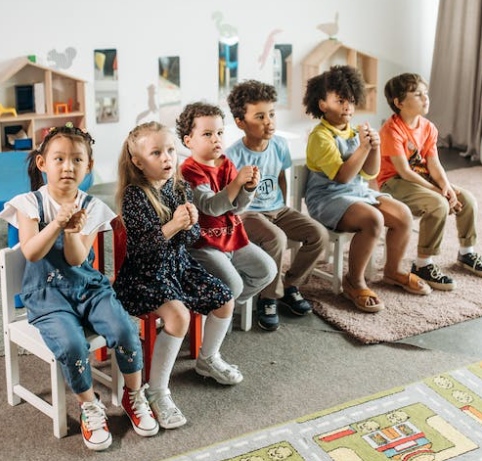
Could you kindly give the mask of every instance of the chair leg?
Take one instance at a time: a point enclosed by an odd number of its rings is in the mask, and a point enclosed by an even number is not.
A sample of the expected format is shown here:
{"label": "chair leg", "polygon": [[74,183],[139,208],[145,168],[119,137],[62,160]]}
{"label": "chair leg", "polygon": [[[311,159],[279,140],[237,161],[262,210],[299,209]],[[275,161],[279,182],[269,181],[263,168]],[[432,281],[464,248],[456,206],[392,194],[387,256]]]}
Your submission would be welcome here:
{"label": "chair leg", "polygon": [[53,429],[55,437],[60,438],[67,436],[67,418],[66,399],[65,384],[59,362],[53,360],[50,366],[51,371],[52,395],[52,409]]}
{"label": "chair leg", "polygon": [[335,237],[334,245],[333,264],[333,276],[332,289],[334,294],[340,294],[342,290],[343,266],[344,245],[346,241],[346,234],[340,234]]}
{"label": "chair leg", "polygon": [[153,314],[148,314],[141,318],[141,334],[140,332],[143,347],[144,367],[144,378],[145,382],[149,381],[150,377],[150,373],[151,365],[155,342],[157,337],[157,317]]}
{"label": "chair leg", "polygon": [[21,403],[21,399],[14,391],[15,386],[19,385],[20,381],[19,366],[18,350],[18,346],[10,341],[6,335],[5,338],[5,356],[6,376],[7,398],[8,402],[12,407]]}
{"label": "chair leg", "polygon": [[116,406],[120,406],[122,401],[124,380],[122,375],[119,370],[114,350],[111,350],[111,380],[112,378],[111,387],[111,396],[112,404]]}
{"label": "chair leg", "polygon": [[239,306],[241,311],[241,330],[245,331],[249,331],[252,327],[252,320],[253,302],[253,298],[248,299],[244,304]]}
{"label": "chair leg", "polygon": [[197,313],[191,312],[190,333],[190,348],[191,358],[195,360],[198,356],[202,344],[203,330],[203,316]]}

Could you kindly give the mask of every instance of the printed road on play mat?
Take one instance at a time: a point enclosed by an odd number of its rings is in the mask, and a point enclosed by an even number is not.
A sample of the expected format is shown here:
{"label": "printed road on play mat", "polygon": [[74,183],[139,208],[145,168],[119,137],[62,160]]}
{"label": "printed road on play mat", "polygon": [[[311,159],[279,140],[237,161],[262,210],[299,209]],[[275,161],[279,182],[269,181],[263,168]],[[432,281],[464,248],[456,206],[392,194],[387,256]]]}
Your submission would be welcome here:
{"label": "printed road on play mat", "polygon": [[309,461],[331,460],[340,461],[440,461],[445,460],[482,461],[482,362],[471,366],[428,378],[423,381],[374,395],[273,427],[169,459],[169,461]]}

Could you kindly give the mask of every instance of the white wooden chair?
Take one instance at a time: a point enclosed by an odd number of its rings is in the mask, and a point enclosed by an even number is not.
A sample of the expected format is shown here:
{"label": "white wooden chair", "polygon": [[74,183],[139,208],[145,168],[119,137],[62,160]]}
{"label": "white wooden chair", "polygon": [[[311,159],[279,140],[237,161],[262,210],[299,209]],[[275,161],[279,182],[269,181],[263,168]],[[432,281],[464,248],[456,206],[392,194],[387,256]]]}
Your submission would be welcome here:
{"label": "white wooden chair", "polygon": [[[328,257],[328,261],[332,262],[333,267],[333,271],[329,272],[317,267],[312,272],[331,283],[333,294],[340,294],[342,291],[342,283],[344,263],[344,247],[350,241],[354,234],[350,233],[328,230],[329,234],[330,242],[332,248]],[[308,167],[304,164],[295,164],[293,167],[292,181],[293,207],[299,211],[302,211],[302,202],[305,195],[306,183],[308,176]],[[371,257],[367,271],[367,277],[372,278],[376,271],[374,256]]]}
{"label": "white wooden chair", "polygon": [[[58,439],[67,435],[67,418],[65,384],[60,366],[52,353],[45,344],[37,328],[29,324],[23,310],[17,309],[15,305],[15,297],[20,292],[25,263],[25,259],[18,244],[13,248],[5,248],[0,250],[0,279],[5,349],[7,399],[10,405],[14,406],[20,403],[22,399],[53,419],[53,433]],[[19,347],[35,355],[50,365],[51,385],[51,403],[25,387],[21,382],[18,351]],[[111,357],[110,375],[92,366],[93,378],[112,390],[112,404],[120,405],[122,397],[123,378],[118,369],[114,352]],[[105,338],[96,334],[86,331],[86,335],[92,352],[106,346]]]}

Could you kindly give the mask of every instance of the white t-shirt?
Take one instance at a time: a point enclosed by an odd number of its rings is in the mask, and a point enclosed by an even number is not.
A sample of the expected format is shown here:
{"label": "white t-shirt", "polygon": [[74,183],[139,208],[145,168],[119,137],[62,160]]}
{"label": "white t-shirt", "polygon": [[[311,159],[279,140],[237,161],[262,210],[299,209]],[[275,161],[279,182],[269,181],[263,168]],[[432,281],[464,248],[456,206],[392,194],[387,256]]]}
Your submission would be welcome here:
{"label": "white t-shirt", "polygon": [[[33,192],[28,192],[14,197],[5,204],[4,210],[0,213],[0,217],[16,228],[18,228],[17,211],[20,211],[32,219],[40,220],[37,198]],[[87,219],[83,228],[80,233],[84,235],[89,235],[95,232],[111,230],[110,222],[116,215],[106,204],[96,197],[92,197],[92,199],[87,206]],[[48,194],[48,187],[45,185],[38,190],[41,193],[44,212],[45,223],[49,223],[54,220],[61,206]],[[79,189],[75,203],[80,207],[88,193]]]}

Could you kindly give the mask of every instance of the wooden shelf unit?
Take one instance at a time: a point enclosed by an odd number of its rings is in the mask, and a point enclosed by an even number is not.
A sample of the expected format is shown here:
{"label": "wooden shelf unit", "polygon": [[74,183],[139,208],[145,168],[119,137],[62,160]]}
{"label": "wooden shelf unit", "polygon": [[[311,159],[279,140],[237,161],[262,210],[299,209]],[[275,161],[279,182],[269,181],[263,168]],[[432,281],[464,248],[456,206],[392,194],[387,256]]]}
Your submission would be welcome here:
{"label": "wooden shelf unit", "polygon": [[311,78],[327,70],[334,65],[349,65],[358,68],[362,74],[366,85],[366,100],[364,105],[356,108],[358,111],[375,113],[377,109],[378,60],[373,57],[346,46],[337,40],[331,39],[326,39],[319,44],[302,60],[302,80],[303,88],[306,88],[307,81]]}
{"label": "wooden shelf unit", "polygon": [[[86,121],[85,106],[85,81],[73,77],[53,69],[42,66],[32,62],[25,57],[6,62],[0,65],[0,102],[5,106],[16,107],[15,94],[15,85],[33,85],[37,83],[43,83],[45,106],[45,113],[20,113],[16,116],[9,115],[0,117],[0,151],[10,150],[5,134],[5,128],[11,126],[20,126],[32,140],[33,147],[40,144],[43,138],[44,129],[70,122],[81,128],[85,128]],[[55,114],[55,104],[58,102],[67,104],[72,107],[70,112]]]}

